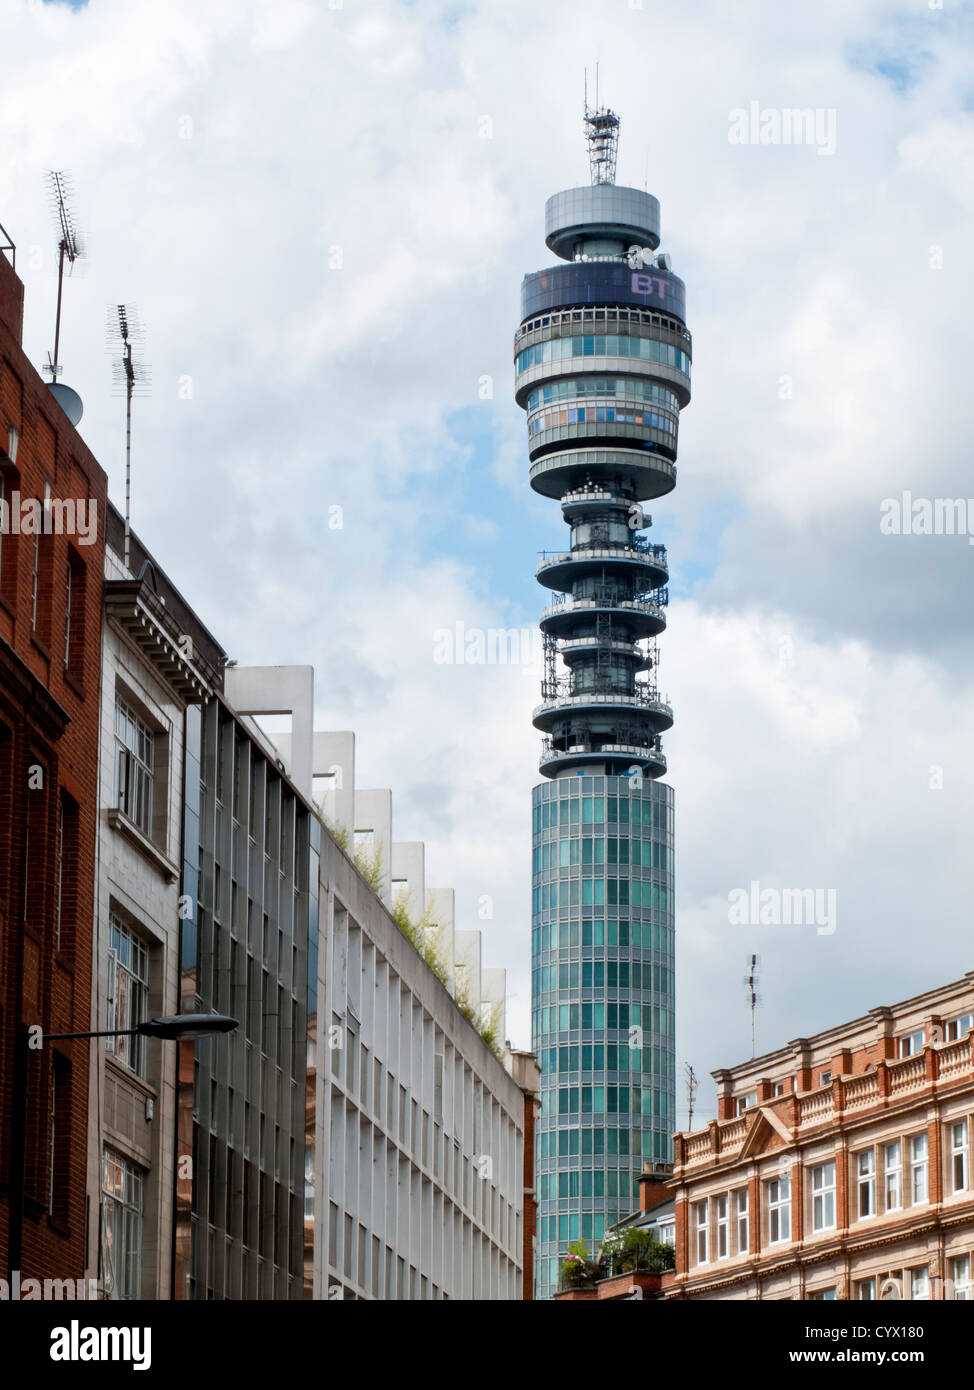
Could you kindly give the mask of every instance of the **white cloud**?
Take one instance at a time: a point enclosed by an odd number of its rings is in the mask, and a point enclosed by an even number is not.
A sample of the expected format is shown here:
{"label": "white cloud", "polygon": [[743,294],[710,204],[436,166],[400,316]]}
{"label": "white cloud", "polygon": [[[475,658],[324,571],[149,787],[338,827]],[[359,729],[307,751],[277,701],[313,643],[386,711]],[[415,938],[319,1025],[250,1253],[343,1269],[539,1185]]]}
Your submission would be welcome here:
{"label": "white cloud", "polygon": [[[87,406],[82,429],[122,497],[120,418],[101,347],[105,304],[135,301],[148,327],[155,394],[136,405],[134,524],[207,623],[241,662],[315,662],[324,721],[357,730],[363,781],[396,789],[397,834],[430,842],[436,881],[453,882],[470,925],[481,894],[495,900],[485,953],[512,973],[514,1037],[528,1041],[530,788],[535,779],[534,678],[518,668],[438,667],[431,659],[436,627],[531,624],[544,598],[529,582],[537,548],[559,544],[558,507],[528,512],[522,421],[509,396],[519,276],[544,264],[543,199],[587,177],[580,130],[581,68],[600,55],[602,96],[623,113],[620,178],[661,196],[665,244],[686,280],[695,348],[695,399],[684,419],[678,490],[654,509],[678,587],[692,565],[717,569],[674,605],[661,656],[678,721],[667,745],[678,804],[680,1050],[702,1071],[747,1054],[749,1024],[734,981],[755,944],[768,959],[760,1043],[770,1046],[963,971],[971,777],[964,736],[970,693],[968,547],[910,547],[878,538],[878,501],[901,487],[959,496],[968,475],[965,319],[972,135],[949,18],[931,16],[924,42],[938,60],[908,101],[847,57],[879,36],[884,9],[864,0],[820,5],[803,19],[787,7],[714,1],[668,10],[560,3],[472,7],[250,0],[144,7],[98,0],[79,13],[2,1],[6,76],[0,102],[10,164],[0,218],[17,239],[27,291],[26,347],[39,365],[51,343],[54,241],[44,201],[43,168],[70,167],[91,262],[67,288],[62,357]],[[751,877],[806,882],[839,888],[837,935],[744,940],[726,924],[726,892]],[[836,108],[838,152],[730,146],[727,112],[750,103]],[[478,546],[513,512],[546,519],[514,570],[483,577]],[[477,402],[481,376],[493,376],[494,456],[475,456],[448,421]],[[475,514],[454,514],[476,468]],[[929,765],[945,767],[943,792],[926,789]],[[932,243],[944,246],[944,270],[929,268]],[[334,504],[344,507],[343,530],[327,527]]]}

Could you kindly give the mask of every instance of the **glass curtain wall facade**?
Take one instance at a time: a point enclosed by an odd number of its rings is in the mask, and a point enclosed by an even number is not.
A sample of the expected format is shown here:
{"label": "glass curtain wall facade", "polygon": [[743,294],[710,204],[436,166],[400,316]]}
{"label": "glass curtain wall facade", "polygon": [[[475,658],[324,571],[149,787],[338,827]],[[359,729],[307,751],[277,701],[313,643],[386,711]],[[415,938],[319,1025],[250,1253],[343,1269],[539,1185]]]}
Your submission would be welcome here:
{"label": "glass curtain wall facade", "polygon": [[541,1111],[537,1135],[539,1297],[550,1296],[558,1284],[560,1259],[570,1242],[581,1239],[596,1248],[606,1228],[638,1207],[638,1175],[645,1161],[670,1163],[675,1084],[673,858],[673,790],[661,783],[614,776],[582,776],[549,781],[534,789],[534,868],[532,956],[533,1044],[542,1068]]}
{"label": "glass curtain wall facade", "polygon": [[540,770],[548,780],[533,790],[532,1044],[542,1068],[538,1149],[538,1297],[554,1294],[569,1243],[582,1240],[593,1254],[607,1228],[638,1206],[638,1176],[645,1162],[670,1164],[675,1101],[673,789],[657,781],[668,769],[660,738],[673,724],[673,711],[659,687],[657,639],[666,628],[669,570],[666,549],[641,535],[653,524],[642,505],[674,489],[680,411],[690,402],[691,338],[685,324],[685,287],[659,248],[659,202],[648,192],[614,186],[595,147],[620,125],[612,111],[586,112],[594,184],[553,195],[546,205],[546,244],[565,264],[524,277],[521,322],[514,342],[515,398],[526,414],[532,489],[559,503],[571,538],[558,550],[542,555],[537,581],[553,592],[540,618],[545,650],[541,701],[532,716],[543,739]]}

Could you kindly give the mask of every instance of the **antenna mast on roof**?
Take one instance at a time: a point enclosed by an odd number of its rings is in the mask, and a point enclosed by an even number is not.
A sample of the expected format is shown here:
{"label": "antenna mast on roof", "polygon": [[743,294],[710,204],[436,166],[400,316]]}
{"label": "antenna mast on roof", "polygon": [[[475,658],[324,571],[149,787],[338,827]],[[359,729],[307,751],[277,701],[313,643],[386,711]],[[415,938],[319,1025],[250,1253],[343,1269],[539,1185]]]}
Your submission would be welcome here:
{"label": "antenna mast on roof", "polygon": [[621,122],[620,117],[609,108],[598,106],[598,64],[596,64],[596,98],[594,107],[589,106],[587,96],[587,69],[585,73],[585,95],[584,124],[589,153],[591,184],[615,184],[618,145]]}
{"label": "antenna mast on roof", "polygon": [[63,283],[66,261],[70,273],[76,261],[84,256],[84,252],[67,202],[70,189],[70,180],[65,171],[53,171],[49,172],[50,188],[59,240],[58,286],[53,357],[49,354],[48,366],[44,369],[51,374],[52,384],[56,384],[61,370],[59,354]]}
{"label": "antenna mast on roof", "polygon": [[127,571],[130,566],[131,460],[131,435],[132,399],[135,394],[146,395],[151,385],[148,369],[134,358],[134,347],[142,345],[144,337],[134,306],[121,305],[109,306],[107,324],[110,350],[115,351],[120,347],[120,355],[113,360],[113,395],[125,394],[126,402],[126,466],[125,499],[124,565]]}
{"label": "antenna mast on roof", "polygon": [[685,1066],[687,1082],[688,1110],[688,1131],[692,1130],[692,1123],[695,1097],[698,1086],[698,1080],[692,1064],[686,1062]]}
{"label": "antenna mast on roof", "polygon": [[756,1009],[761,1002],[761,998],[758,992],[760,960],[759,955],[751,954],[747,959],[748,974],[744,978],[743,982],[746,989],[751,1016],[751,1026],[752,1058],[756,1053],[755,1035]]}

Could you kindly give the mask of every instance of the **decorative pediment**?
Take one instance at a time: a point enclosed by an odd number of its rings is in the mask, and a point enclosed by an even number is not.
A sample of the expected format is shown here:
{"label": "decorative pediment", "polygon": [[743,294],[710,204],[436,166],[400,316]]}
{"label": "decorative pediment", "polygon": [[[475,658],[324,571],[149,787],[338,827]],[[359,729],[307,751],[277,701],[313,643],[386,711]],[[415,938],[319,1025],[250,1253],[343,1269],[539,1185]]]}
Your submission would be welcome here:
{"label": "decorative pediment", "polygon": [[786,1148],[792,1146],[793,1140],[791,1132],[771,1107],[761,1106],[753,1114],[753,1118],[741,1150],[741,1157],[754,1157]]}

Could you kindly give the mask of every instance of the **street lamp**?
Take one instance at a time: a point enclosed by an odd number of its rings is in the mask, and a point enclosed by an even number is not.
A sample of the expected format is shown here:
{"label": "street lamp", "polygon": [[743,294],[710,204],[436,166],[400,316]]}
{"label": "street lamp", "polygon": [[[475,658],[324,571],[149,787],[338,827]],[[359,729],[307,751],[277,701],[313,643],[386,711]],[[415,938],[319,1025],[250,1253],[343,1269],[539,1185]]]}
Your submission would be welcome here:
{"label": "street lamp", "polygon": [[[8,1256],[9,1288],[13,1289],[15,1272],[19,1274],[22,1262],[25,1182],[29,1059],[31,1051],[31,1029],[25,1022],[18,1025],[15,1051],[14,1068]],[[40,1034],[40,1042],[140,1035],[144,1037],[176,1041],[190,1041],[203,1037],[224,1034],[238,1028],[238,1019],[218,1013],[186,1013],[145,1020],[134,1028],[97,1031]]]}

